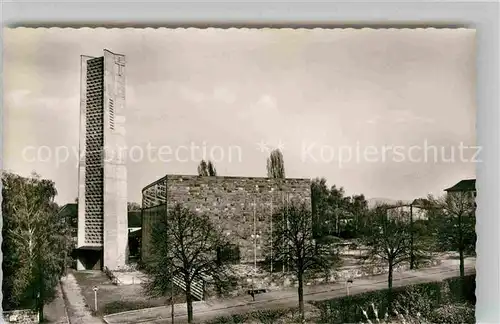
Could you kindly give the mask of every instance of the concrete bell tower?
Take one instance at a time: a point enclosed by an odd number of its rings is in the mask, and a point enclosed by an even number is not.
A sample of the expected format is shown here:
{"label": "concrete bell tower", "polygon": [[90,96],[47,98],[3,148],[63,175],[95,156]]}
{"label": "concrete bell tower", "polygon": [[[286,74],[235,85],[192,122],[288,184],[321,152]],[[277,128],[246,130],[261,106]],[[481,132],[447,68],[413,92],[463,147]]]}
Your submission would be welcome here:
{"label": "concrete bell tower", "polygon": [[127,202],[126,142],[125,133],[125,56],[104,50],[104,55],[100,57],[81,56],[80,147],[79,173],[78,210],[77,269],[101,269],[118,270],[126,265],[128,234]]}

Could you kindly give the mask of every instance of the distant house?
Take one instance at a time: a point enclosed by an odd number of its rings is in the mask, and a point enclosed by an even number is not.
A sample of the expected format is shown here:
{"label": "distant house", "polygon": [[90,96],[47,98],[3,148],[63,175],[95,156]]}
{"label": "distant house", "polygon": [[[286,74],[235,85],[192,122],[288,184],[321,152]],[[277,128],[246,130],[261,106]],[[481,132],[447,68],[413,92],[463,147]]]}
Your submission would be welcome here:
{"label": "distant house", "polygon": [[60,209],[58,214],[66,220],[70,226],[71,230],[71,235],[76,246],[77,242],[78,220],[78,205],[75,203],[71,203],[65,205]]}
{"label": "distant house", "polygon": [[420,220],[427,220],[427,209],[428,203],[427,199],[419,198],[412,201],[405,202],[401,202],[393,205],[388,209],[388,216],[393,217],[401,218],[402,217],[408,221],[410,221],[410,216],[413,221]]}
{"label": "distant house", "polygon": [[462,180],[453,186],[444,190],[444,191],[448,193],[459,192],[473,192],[475,197],[476,195],[476,188],[475,183],[476,185],[476,179],[465,179],[467,180]]}
{"label": "distant house", "polygon": [[[453,186],[444,190],[446,192],[449,194],[458,193],[470,193],[474,196],[469,198],[474,199],[475,199],[477,195],[476,186],[475,187],[476,181],[476,179],[465,179],[467,180],[462,180]],[[477,205],[475,201],[473,206],[477,207]]]}

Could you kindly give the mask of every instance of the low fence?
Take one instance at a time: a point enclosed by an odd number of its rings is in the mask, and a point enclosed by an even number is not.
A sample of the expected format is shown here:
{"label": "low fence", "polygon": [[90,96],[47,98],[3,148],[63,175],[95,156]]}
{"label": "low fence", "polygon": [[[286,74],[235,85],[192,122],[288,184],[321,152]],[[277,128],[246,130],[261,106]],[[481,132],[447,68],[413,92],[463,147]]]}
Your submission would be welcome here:
{"label": "low fence", "polygon": [[40,323],[39,318],[39,313],[31,310],[14,310],[12,311],[4,311],[3,313],[3,317],[4,323],[28,324],[36,324]]}

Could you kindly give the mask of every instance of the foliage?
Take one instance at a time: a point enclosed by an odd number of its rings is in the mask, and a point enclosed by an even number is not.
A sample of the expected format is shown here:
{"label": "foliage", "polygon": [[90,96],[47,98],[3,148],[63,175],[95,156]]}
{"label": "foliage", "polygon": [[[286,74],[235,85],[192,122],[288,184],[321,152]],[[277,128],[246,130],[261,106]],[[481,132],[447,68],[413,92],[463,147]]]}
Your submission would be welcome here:
{"label": "foliage", "polygon": [[355,238],[359,236],[359,231],[363,226],[368,225],[366,217],[368,211],[367,202],[364,195],[345,196],[344,188],[340,187],[338,189],[335,185],[330,188],[327,187],[325,178],[315,178],[311,184],[311,195],[314,223],[314,233],[316,238],[328,235],[333,235],[347,239],[351,238]]}
{"label": "foliage", "polygon": [[284,160],[282,152],[278,149],[275,150],[270,153],[269,159],[268,157],[267,162],[267,174],[269,178],[274,178],[285,179],[285,173]]}
{"label": "foliage", "polygon": [[129,212],[132,211],[141,211],[141,205],[139,203],[133,202],[127,202],[127,209]]}
{"label": "foliage", "polygon": [[2,247],[4,255],[3,264],[3,308],[26,307],[34,307],[39,311],[43,320],[43,305],[53,299],[60,278],[65,272],[66,268],[70,263],[70,255],[72,248],[72,242],[70,225],[67,218],[58,213],[59,209],[53,200],[57,193],[54,183],[49,180],[41,179],[36,173],[27,178],[4,172],[2,176],[2,203],[3,225],[2,233],[3,237]]}
{"label": "foliage", "polygon": [[204,160],[202,160],[199,165],[198,168],[198,175],[201,176],[217,176],[216,168],[215,168],[214,164],[210,161],[208,161],[208,163]]}
{"label": "foliage", "polygon": [[167,296],[173,287],[171,277],[176,276],[183,280],[185,287],[188,316],[188,321],[192,322],[192,301],[191,288],[194,283],[198,281],[210,280],[207,284],[215,285],[222,293],[231,287],[226,286],[233,283],[232,275],[224,260],[218,259],[216,251],[222,247],[226,246],[222,233],[214,227],[208,216],[195,213],[177,204],[174,208],[162,214],[152,233],[152,245],[156,247],[152,252],[151,258],[144,269],[149,275],[149,280],[144,284],[148,294],[154,297],[159,296]]}
{"label": "foliage", "polygon": [[[375,322],[377,317],[380,319],[384,318],[386,314],[394,316],[396,312],[408,319],[415,318],[427,319],[434,323],[441,323],[443,322],[431,320],[436,318],[436,311],[442,307],[449,309],[453,308],[445,305],[458,305],[458,308],[463,307],[473,310],[474,301],[469,299],[464,301],[460,296],[459,278],[451,278],[441,282],[432,282],[393,288],[390,293],[388,289],[375,291],[328,300],[312,302],[320,311],[320,323],[333,323],[337,324],[346,323],[354,323],[367,322],[367,316],[370,321]],[[475,288],[475,275],[466,276],[467,288],[469,295],[474,294]],[[393,312],[389,312],[389,294],[391,294],[394,304]],[[475,322],[466,320],[468,315],[464,314],[464,320],[457,320],[453,323],[473,323]],[[449,296],[445,297],[444,292],[449,288]],[[377,309],[374,313],[374,305]]]}
{"label": "foliage", "polygon": [[283,262],[287,263],[296,276],[298,281],[299,310],[302,316],[304,311],[303,288],[303,283],[304,277],[312,272],[322,272],[327,276],[338,260],[338,256],[333,249],[327,246],[322,246],[313,239],[312,218],[312,214],[307,204],[292,204],[283,207],[273,216],[275,225],[273,229],[272,255],[275,262]]}
{"label": "foliage", "polygon": [[225,324],[248,323],[257,323],[268,324],[283,323],[287,323],[286,318],[291,315],[295,317],[297,310],[296,308],[286,308],[284,309],[269,309],[253,311],[248,313],[240,314],[236,314],[229,316],[222,316],[214,319],[210,321],[204,322],[207,324]]}

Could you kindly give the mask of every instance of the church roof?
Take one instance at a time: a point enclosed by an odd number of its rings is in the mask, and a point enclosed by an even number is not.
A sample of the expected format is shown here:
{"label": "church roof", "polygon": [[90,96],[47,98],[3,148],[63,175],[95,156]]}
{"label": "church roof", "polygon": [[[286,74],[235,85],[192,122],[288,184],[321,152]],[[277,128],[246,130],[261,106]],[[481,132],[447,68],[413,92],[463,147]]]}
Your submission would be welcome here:
{"label": "church roof", "polygon": [[468,179],[466,180],[462,180],[453,186],[444,190],[444,191],[449,192],[459,192],[476,191],[475,184],[476,180],[474,179]]}

